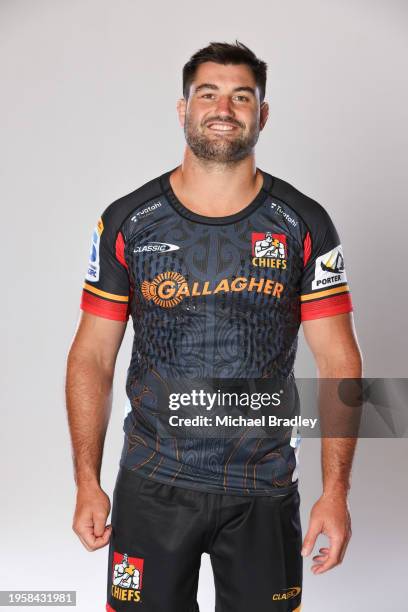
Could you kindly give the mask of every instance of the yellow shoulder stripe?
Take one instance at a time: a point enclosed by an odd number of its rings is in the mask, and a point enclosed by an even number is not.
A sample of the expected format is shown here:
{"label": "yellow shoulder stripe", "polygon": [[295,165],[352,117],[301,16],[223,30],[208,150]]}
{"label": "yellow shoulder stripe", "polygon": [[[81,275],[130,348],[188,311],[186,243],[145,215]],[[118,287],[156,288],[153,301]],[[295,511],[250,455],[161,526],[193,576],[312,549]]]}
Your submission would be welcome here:
{"label": "yellow shoulder stripe", "polygon": [[350,286],[347,285],[339,287],[338,288],[334,287],[330,289],[309,294],[301,295],[301,302],[306,301],[318,298],[342,293],[347,292],[349,291],[349,287]]}
{"label": "yellow shoulder stripe", "polygon": [[125,296],[109,293],[92,286],[85,282],[83,285],[84,289],[104,298],[106,298],[121,302],[128,302],[129,300],[129,296]]}

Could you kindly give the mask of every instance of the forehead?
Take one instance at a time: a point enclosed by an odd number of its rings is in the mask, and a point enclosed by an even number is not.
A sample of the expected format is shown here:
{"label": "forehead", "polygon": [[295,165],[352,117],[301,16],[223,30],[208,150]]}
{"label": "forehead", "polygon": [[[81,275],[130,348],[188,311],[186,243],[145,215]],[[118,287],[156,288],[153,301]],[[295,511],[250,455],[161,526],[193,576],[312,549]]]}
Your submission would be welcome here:
{"label": "forehead", "polygon": [[199,84],[210,83],[222,87],[232,87],[247,86],[256,88],[256,82],[251,68],[245,64],[230,64],[224,65],[209,61],[199,65],[197,69],[191,87],[193,91]]}

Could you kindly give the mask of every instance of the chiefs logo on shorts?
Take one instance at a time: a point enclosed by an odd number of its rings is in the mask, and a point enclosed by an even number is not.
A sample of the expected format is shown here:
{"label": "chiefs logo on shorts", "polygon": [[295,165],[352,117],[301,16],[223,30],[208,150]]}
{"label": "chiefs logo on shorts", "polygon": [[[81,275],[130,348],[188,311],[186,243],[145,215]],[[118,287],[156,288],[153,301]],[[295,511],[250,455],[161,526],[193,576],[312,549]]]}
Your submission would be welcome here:
{"label": "chiefs logo on shorts", "polygon": [[112,597],[121,601],[136,602],[141,602],[141,595],[144,560],[143,558],[131,557],[126,553],[114,552],[112,566],[112,584],[111,591]]}

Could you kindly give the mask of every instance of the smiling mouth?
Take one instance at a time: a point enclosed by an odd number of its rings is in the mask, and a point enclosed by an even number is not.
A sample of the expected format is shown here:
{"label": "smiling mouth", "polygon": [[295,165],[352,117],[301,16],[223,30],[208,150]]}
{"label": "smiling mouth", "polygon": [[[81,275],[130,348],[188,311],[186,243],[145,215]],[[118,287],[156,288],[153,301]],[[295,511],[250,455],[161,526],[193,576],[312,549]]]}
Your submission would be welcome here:
{"label": "smiling mouth", "polygon": [[217,122],[213,122],[206,125],[211,131],[224,132],[229,132],[234,130],[237,129],[237,126],[232,124],[221,122],[223,123]]}

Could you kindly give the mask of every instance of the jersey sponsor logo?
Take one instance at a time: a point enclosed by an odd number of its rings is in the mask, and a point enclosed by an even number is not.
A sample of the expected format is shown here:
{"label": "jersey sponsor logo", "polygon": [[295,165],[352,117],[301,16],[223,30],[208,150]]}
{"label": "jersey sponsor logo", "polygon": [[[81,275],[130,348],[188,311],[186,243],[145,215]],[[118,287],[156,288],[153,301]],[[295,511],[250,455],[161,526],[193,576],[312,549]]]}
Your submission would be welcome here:
{"label": "jersey sponsor logo", "polygon": [[131,221],[136,222],[137,222],[140,217],[144,217],[158,208],[162,206],[162,202],[159,200],[160,201],[153,202],[141,210],[136,212],[131,218]]}
{"label": "jersey sponsor logo", "polygon": [[285,601],[289,599],[293,598],[300,594],[301,590],[301,587],[295,586],[278,593],[274,593],[272,596],[272,600],[275,601]]}
{"label": "jersey sponsor logo", "polygon": [[266,267],[280,269],[286,269],[287,265],[287,247],[286,236],[283,234],[276,234],[269,231],[267,232],[252,232],[252,265],[260,267]]}
{"label": "jersey sponsor logo", "polygon": [[202,282],[196,281],[192,283],[188,283],[183,275],[177,272],[171,271],[166,271],[156,276],[152,281],[144,280],[141,285],[141,292],[145,299],[165,308],[173,307],[180,303],[186,297],[196,297],[216,294],[220,292],[229,293],[244,291],[248,292],[252,291],[268,294],[279,299],[284,288],[284,285],[266,278],[255,278],[237,277],[233,279],[225,278],[216,283],[210,280]]}
{"label": "jersey sponsor logo", "polygon": [[112,566],[112,578],[111,593],[112,597],[121,601],[126,601],[136,603],[141,602],[141,595],[144,559],[136,557],[131,557],[126,553],[121,553],[114,551]]}
{"label": "jersey sponsor logo", "polygon": [[312,284],[312,290],[319,289],[327,286],[331,286],[347,282],[344,264],[344,260],[342,246],[339,245],[316,259],[315,266],[315,275]]}
{"label": "jersey sponsor logo", "polygon": [[104,228],[103,222],[101,217],[100,217],[94,230],[92,235],[91,246],[89,257],[88,267],[86,276],[86,280],[93,282],[97,282],[99,279],[100,269],[99,252],[100,242],[100,238]]}
{"label": "jersey sponsor logo", "polygon": [[159,252],[159,253],[172,251],[177,250],[181,247],[170,243],[156,242],[153,241],[145,244],[136,246],[134,250],[135,253],[152,252]]}
{"label": "jersey sponsor logo", "polygon": [[297,227],[298,223],[295,219],[288,214],[277,202],[271,202],[271,209],[276,213],[282,216],[289,223],[294,227]]}

